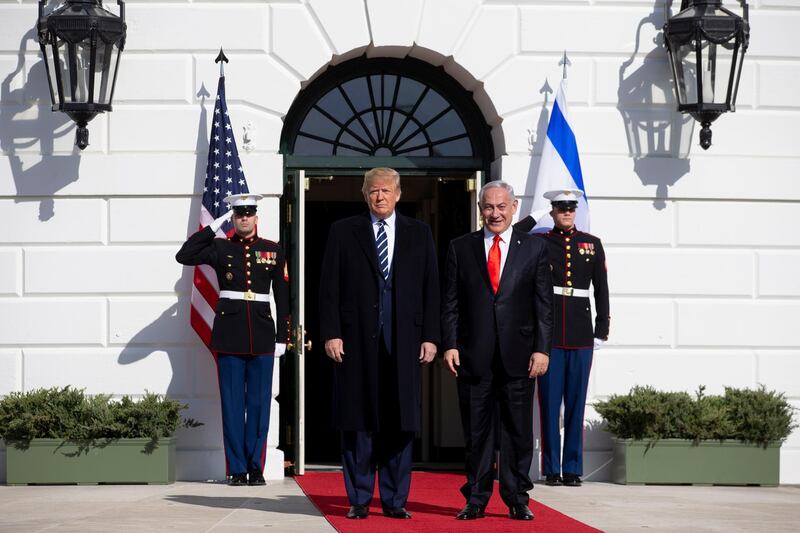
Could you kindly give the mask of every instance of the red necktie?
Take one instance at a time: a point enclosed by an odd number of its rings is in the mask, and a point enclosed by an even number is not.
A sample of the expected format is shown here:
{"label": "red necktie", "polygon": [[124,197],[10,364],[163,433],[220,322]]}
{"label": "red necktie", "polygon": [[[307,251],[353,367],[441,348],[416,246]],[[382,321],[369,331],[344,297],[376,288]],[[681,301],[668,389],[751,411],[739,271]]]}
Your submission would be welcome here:
{"label": "red necktie", "polygon": [[494,235],[493,243],[489,251],[487,267],[493,291],[496,295],[499,286],[500,276],[501,257],[499,243],[501,239],[499,235]]}

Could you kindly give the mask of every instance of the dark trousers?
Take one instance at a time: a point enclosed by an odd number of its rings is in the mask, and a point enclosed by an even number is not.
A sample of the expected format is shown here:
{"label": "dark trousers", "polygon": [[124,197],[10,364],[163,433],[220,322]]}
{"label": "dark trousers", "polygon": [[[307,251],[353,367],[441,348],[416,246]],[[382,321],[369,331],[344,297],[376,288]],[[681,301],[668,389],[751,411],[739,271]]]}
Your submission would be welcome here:
{"label": "dark trousers", "polygon": [[375,431],[342,431],[341,443],[343,471],[346,491],[351,505],[369,505],[373,495],[376,470],[379,478],[379,488],[381,503],[384,507],[404,507],[407,501],[410,485],[414,432],[402,431],[400,425],[399,392],[397,382],[397,367],[395,358],[386,348],[386,344],[382,338],[379,347],[379,379],[378,390],[379,428]]}
{"label": "dark trousers", "polygon": [[369,505],[373,497],[376,469],[378,474],[380,499],[383,507],[405,507],[410,488],[413,442],[414,432],[388,431],[369,432],[365,431],[342,431],[342,459],[346,492],[351,505]]}
{"label": "dark trousers", "polygon": [[510,377],[505,372],[496,352],[490,374],[478,377],[461,376],[457,378],[458,395],[465,443],[467,480],[461,489],[467,503],[485,507],[492,495],[494,475],[493,467],[496,437],[495,432],[499,430],[499,471],[500,495],[506,505],[527,504],[529,499],[528,491],[533,488],[529,473],[533,455],[533,397],[535,381],[527,377]]}
{"label": "dark trousers", "polygon": [[[538,378],[541,413],[543,455],[543,475],[575,474],[583,476],[583,423],[589,377],[593,355],[593,348],[571,349],[553,348],[550,357],[548,371]],[[564,442],[562,463],[561,438],[559,427],[560,410],[563,399],[564,406]]]}
{"label": "dark trousers", "polygon": [[219,353],[217,357],[217,361],[223,424],[223,436],[226,461],[226,472],[230,475],[251,472],[263,472],[269,424],[271,395],[274,358],[271,354],[263,355],[245,356]]}

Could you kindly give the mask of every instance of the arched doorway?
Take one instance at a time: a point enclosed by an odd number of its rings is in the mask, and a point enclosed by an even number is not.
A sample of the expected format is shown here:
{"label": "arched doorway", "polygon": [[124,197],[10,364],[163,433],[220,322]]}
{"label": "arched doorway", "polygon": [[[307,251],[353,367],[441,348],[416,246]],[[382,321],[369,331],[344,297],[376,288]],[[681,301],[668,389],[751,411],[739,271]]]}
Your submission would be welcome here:
{"label": "arched doorway", "polygon": [[[431,224],[441,265],[451,238],[472,230],[476,223],[475,192],[487,174],[494,155],[490,130],[471,94],[441,69],[414,58],[361,58],[330,67],[301,89],[286,116],[281,139],[281,151],[284,155],[284,194],[281,201],[282,239],[288,254],[291,271],[293,307],[293,349],[284,359],[281,371],[281,445],[288,458],[294,458],[295,473],[303,473],[305,463],[318,464],[339,463],[339,436],[330,429],[331,363],[325,356],[318,333],[317,293],[321,259],[329,225],[334,221],[366,210],[360,191],[364,171],[377,166],[389,166],[401,172],[403,194],[397,210]],[[454,383],[438,364],[426,369],[423,384],[423,427],[415,447],[416,461],[461,461],[461,436]]]}

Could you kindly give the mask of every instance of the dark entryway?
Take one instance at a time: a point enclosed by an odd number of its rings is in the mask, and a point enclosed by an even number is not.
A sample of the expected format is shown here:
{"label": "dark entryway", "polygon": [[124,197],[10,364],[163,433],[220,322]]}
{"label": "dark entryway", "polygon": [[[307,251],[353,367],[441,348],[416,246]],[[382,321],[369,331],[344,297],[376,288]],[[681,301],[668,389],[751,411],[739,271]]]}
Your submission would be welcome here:
{"label": "dark entryway", "polygon": [[[327,237],[327,231],[333,221],[367,211],[361,192],[362,176],[310,178],[306,199],[306,244],[305,267],[306,290],[305,309],[306,340],[312,340],[312,350],[306,354],[305,363],[306,409],[306,462],[310,464],[339,462],[339,434],[330,429],[330,406],[333,363],[324,355],[323,342],[317,335],[320,330],[317,300],[321,263]],[[470,230],[472,195],[467,178],[414,176],[402,179],[402,196],[397,208],[399,212],[426,222],[431,226],[437,248],[440,266],[444,264],[448,244],[451,239]],[[434,461],[463,460],[460,426],[442,420],[459,419],[455,401],[455,390],[447,387],[451,377],[442,373],[443,368],[435,368],[431,365],[424,370],[423,389],[423,429],[415,444],[415,460]]]}

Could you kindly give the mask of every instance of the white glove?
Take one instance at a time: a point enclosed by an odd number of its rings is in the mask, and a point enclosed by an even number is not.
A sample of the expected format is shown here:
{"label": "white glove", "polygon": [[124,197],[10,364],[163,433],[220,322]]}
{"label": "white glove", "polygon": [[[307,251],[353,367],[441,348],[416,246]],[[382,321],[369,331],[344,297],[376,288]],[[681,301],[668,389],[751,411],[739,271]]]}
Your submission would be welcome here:
{"label": "white glove", "polygon": [[598,350],[602,348],[605,343],[605,341],[601,339],[598,338],[594,338],[594,350]]}
{"label": "white glove", "polygon": [[223,224],[231,219],[234,211],[230,208],[227,212],[212,222],[209,226],[215,234],[221,228]]}
{"label": "white glove", "polygon": [[275,346],[274,356],[279,357],[284,355],[286,351],[286,344],[284,343],[276,343]]}

